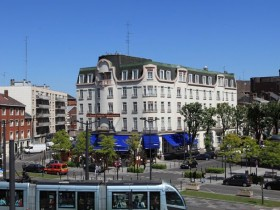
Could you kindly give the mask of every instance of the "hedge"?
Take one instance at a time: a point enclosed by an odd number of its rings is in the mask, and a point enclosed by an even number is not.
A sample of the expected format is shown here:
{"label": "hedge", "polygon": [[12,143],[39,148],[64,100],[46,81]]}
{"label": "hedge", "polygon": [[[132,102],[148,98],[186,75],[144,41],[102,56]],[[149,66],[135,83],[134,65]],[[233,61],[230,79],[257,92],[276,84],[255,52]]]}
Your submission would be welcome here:
{"label": "hedge", "polygon": [[166,169],[167,168],[166,164],[152,164],[152,168],[157,169]]}
{"label": "hedge", "polygon": [[221,168],[213,167],[211,168],[206,168],[205,171],[207,173],[213,173],[220,174],[224,173],[224,168]]}
{"label": "hedge", "polygon": [[[185,171],[184,176],[184,178],[194,178],[194,173],[195,171]],[[196,176],[195,178],[199,178],[197,179],[202,178],[202,172],[200,171],[196,171]]]}
{"label": "hedge", "polygon": [[138,167],[138,170],[136,166],[134,171],[134,166],[130,166],[127,168],[127,172],[136,173],[143,173],[144,172],[144,168],[140,167]]}

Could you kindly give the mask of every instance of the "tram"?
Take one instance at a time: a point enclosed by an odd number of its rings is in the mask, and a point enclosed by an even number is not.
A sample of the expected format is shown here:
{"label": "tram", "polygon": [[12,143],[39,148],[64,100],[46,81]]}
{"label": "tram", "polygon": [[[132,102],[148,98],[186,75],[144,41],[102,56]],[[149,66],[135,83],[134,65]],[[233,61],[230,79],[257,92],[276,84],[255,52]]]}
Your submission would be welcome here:
{"label": "tram", "polygon": [[[184,199],[176,188],[168,183],[155,181],[126,181],[109,181],[105,183],[101,181],[34,181],[30,183],[16,183],[15,192],[15,205],[17,210],[110,210],[119,209],[130,210],[134,209],[155,210],[172,210],[187,209],[187,207]],[[0,184],[0,210],[8,210],[10,206],[9,203],[9,182],[1,181]]]}

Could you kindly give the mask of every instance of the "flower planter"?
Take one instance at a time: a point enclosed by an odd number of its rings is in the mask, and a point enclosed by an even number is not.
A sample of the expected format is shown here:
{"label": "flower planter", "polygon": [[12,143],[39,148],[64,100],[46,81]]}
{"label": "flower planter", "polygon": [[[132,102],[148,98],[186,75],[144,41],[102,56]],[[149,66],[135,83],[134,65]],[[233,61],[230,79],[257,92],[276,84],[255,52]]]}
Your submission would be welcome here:
{"label": "flower planter", "polygon": [[186,189],[189,190],[200,190],[200,185],[197,183],[189,183],[186,185]]}
{"label": "flower planter", "polygon": [[237,196],[239,196],[252,197],[253,195],[253,191],[248,189],[240,189],[237,194]]}

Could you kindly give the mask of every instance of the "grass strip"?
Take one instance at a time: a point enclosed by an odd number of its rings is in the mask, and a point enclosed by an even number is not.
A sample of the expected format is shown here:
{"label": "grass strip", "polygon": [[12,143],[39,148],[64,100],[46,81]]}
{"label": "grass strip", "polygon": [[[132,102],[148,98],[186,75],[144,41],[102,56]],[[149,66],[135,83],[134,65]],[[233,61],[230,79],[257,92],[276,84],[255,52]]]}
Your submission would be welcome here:
{"label": "grass strip", "polygon": [[231,195],[220,194],[208,192],[199,191],[190,190],[186,190],[181,192],[181,194],[184,196],[197,197],[202,198],[219,200],[233,202],[244,203],[254,205],[269,207],[280,207],[280,202],[272,200],[264,200],[264,204],[262,206],[262,200],[260,199],[248,197],[246,197]]}

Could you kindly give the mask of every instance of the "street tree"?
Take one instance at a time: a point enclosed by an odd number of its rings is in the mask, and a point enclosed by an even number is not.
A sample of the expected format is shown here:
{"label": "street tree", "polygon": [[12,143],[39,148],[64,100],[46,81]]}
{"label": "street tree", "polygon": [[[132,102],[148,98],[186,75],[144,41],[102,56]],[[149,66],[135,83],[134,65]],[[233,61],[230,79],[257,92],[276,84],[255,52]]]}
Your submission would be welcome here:
{"label": "street tree", "polygon": [[250,165],[250,169],[251,167],[251,159],[254,158],[258,157],[260,152],[260,148],[255,139],[251,138],[253,137],[246,136],[241,139],[241,144],[242,148],[241,153],[242,151],[242,156],[246,158],[246,167],[249,159],[250,161],[249,160]]}
{"label": "street tree", "polygon": [[266,114],[264,105],[257,103],[253,103],[254,104],[250,104],[248,107],[247,117],[250,128],[254,133],[256,139],[258,143],[259,145],[261,140],[261,135],[263,134],[266,127],[266,122],[265,120]]}
{"label": "street tree", "polygon": [[275,142],[267,140],[264,142],[264,146],[260,151],[260,160],[262,165],[268,166],[272,168],[272,171],[275,167],[280,165],[280,152],[279,154],[280,148],[280,144],[279,142]]}
{"label": "street tree", "polygon": [[233,122],[235,126],[236,130],[236,132],[238,135],[241,133],[239,132],[241,127],[246,127],[245,122],[246,124],[246,122],[245,118],[246,120],[247,111],[247,107],[242,105],[237,105],[237,106],[233,108]]}
{"label": "street tree", "polygon": [[191,156],[191,152],[198,132],[200,128],[203,124],[203,111],[202,106],[200,103],[196,102],[194,103],[186,104],[181,108],[180,113],[180,114],[184,116],[184,121],[186,124],[186,130],[189,136],[190,140],[190,158]]}
{"label": "street tree", "polygon": [[241,157],[241,149],[242,151],[241,144],[241,140],[239,136],[235,134],[227,134],[224,138],[220,146],[222,156],[223,154],[227,160],[230,160],[230,162],[236,162],[240,161]]}
{"label": "street tree", "polygon": [[96,154],[97,153],[102,157],[104,165],[105,170],[111,162],[112,163],[115,158],[117,158],[117,155],[114,148],[115,146],[115,141],[116,141],[112,135],[108,135],[100,134],[99,137],[101,140],[99,143],[99,144],[101,147],[101,149],[100,150],[96,150]]}
{"label": "street tree", "polygon": [[[86,150],[86,133],[87,132],[84,131],[80,132],[77,136],[77,142],[75,147],[73,151],[74,151],[74,153],[78,156],[80,156],[84,154]],[[93,147],[90,143],[90,139],[88,136],[88,139],[87,139],[89,147],[88,148],[89,153],[92,153],[93,151]]]}
{"label": "street tree", "polygon": [[222,136],[224,137],[227,130],[231,128],[233,125],[233,108],[227,103],[218,103],[217,105],[216,112],[217,114],[220,118],[222,126]]}
{"label": "street tree", "polygon": [[61,130],[57,132],[56,132],[53,137],[52,142],[55,144],[52,147],[53,150],[58,151],[64,151],[62,150],[66,151],[70,150],[70,149],[72,145],[69,137],[70,137],[66,131],[65,130]]}
{"label": "street tree", "polygon": [[203,110],[203,116],[202,114],[203,119],[203,123],[202,126],[205,130],[205,137],[204,139],[205,149],[208,151],[212,150],[213,147],[212,142],[213,141],[212,138],[210,131],[212,127],[214,127],[216,124],[216,119],[215,121],[214,117],[216,113],[216,108],[212,107],[207,108],[206,106]]}
{"label": "street tree", "polygon": [[132,134],[127,141],[127,142],[131,156],[133,161],[131,162],[133,162],[134,170],[135,172],[136,158],[136,154],[138,149],[140,145],[139,146],[140,142],[140,138],[141,138],[139,134],[137,133],[132,133]]}
{"label": "street tree", "polygon": [[273,131],[274,129],[274,134],[278,134],[279,125],[280,117],[280,103],[277,101],[272,101],[268,103],[266,107],[267,109],[266,108],[267,113],[267,117],[270,117],[271,118],[271,122],[274,128]]}

